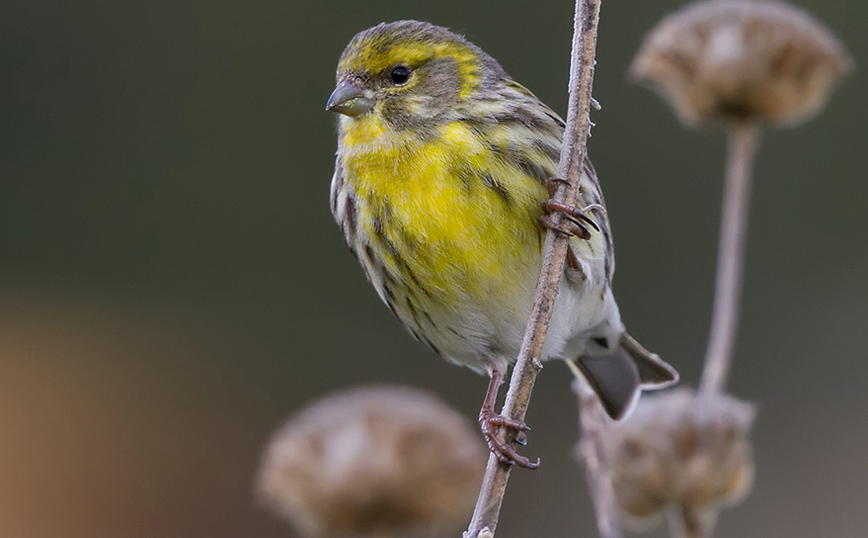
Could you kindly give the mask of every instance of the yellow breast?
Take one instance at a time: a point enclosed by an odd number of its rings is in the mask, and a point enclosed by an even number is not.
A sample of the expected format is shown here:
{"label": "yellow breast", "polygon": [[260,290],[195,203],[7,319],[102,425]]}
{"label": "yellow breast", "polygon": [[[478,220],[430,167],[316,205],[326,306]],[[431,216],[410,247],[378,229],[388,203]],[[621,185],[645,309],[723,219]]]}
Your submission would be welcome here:
{"label": "yellow breast", "polygon": [[346,119],[342,125],[341,150],[345,180],[356,196],[359,236],[381,260],[390,273],[401,275],[408,285],[422,286],[430,297],[459,300],[469,295],[500,294],[531,276],[531,287],[539,266],[542,232],[538,222],[540,202],[547,197],[544,186],[505,161],[491,149],[491,139],[485,140],[467,124],[457,121],[439,126],[427,138],[408,131],[396,131],[372,114],[358,119]]}

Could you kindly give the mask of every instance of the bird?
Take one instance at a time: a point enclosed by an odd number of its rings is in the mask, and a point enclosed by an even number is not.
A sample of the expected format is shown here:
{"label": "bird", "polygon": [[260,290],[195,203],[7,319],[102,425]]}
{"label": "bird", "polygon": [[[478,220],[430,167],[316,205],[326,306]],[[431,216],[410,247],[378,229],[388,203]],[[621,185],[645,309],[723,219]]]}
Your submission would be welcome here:
{"label": "bird", "polygon": [[354,36],[339,58],[334,89],[325,108],[338,114],[338,146],[329,204],[346,242],[378,294],[410,334],[447,360],[490,377],[478,420],[490,449],[502,464],[534,468],[538,466],[498,436],[502,428],[513,428],[521,443],[528,425],[498,414],[493,409],[506,372],[518,353],[534,298],[548,228],[569,236],[569,246],[552,318],[540,360],[561,359],[573,363],[600,400],[607,414],[615,420],[628,416],[642,389],[662,388],[677,382],[678,372],[627,334],[612,289],[614,254],[609,218],[596,173],[589,160],[584,161],[576,207],[556,203],[550,198],[562,179],[556,178],[565,124],[560,117],[524,86],[512,79],[495,59],[461,35],[427,22],[407,20],[378,24]]}

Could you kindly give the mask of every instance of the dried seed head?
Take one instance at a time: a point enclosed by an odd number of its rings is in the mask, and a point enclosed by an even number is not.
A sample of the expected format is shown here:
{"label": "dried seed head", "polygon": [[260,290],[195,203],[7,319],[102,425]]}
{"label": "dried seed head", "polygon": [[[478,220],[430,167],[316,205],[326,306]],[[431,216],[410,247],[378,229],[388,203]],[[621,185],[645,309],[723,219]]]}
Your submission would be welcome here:
{"label": "dried seed head", "polygon": [[670,101],[684,122],[691,125],[714,123],[721,120],[759,119],[776,124],[792,124],[808,118],[819,111],[825,102],[832,86],[850,68],[850,60],[835,36],[805,12],[783,2],[739,0],[712,0],[689,6],[669,16],[647,35],[630,69],[631,79],[650,85]]}
{"label": "dried seed head", "polygon": [[330,396],[309,406],[278,431],[265,452],[256,487],[264,502],[277,513],[285,517],[305,536],[407,536],[444,527],[470,514],[484,469],[486,452],[476,431],[465,418],[428,393],[408,388],[381,387],[358,389]]}
{"label": "dried seed head", "polygon": [[643,398],[632,417],[622,423],[615,423],[605,430],[604,442],[610,457],[615,493],[622,512],[635,520],[655,515],[667,505],[705,514],[720,503],[735,503],[746,495],[752,482],[753,462],[748,435],[755,413],[751,405],[726,395],[696,395],[689,388]]}

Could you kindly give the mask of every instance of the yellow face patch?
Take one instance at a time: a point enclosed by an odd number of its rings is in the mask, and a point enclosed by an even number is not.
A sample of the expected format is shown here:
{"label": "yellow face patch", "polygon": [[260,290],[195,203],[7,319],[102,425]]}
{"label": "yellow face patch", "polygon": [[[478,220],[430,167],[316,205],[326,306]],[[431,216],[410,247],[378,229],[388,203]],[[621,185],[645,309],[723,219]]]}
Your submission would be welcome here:
{"label": "yellow face patch", "polygon": [[[343,57],[338,66],[339,72],[360,72],[374,75],[382,73],[397,65],[405,65],[413,69],[431,61],[444,58],[451,58],[455,61],[458,71],[460,84],[459,97],[463,99],[471,95],[479,87],[480,79],[481,61],[478,54],[468,46],[457,42],[448,42],[436,43],[415,41],[385,45],[382,38],[369,37]],[[413,79],[411,78],[407,88],[412,88]]]}
{"label": "yellow face patch", "polygon": [[379,115],[372,114],[367,114],[358,119],[344,118],[340,119],[344,124],[342,139],[342,143],[347,147],[351,147],[361,144],[368,144],[378,141],[381,135],[388,134],[388,128]]}

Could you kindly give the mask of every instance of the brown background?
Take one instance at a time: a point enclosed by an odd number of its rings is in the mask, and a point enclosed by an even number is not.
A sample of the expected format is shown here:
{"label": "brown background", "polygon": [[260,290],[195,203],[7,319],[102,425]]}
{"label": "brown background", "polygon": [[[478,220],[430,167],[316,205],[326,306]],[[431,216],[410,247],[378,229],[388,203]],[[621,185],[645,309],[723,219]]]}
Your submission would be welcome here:
{"label": "brown background", "polygon": [[[335,144],[333,116],[324,112],[337,58],[353,33],[383,20],[418,17],[463,31],[554,108],[564,113],[573,3],[502,1],[368,2],[5,0],[0,4],[0,537],[9,538],[287,537],[292,532],[253,503],[252,478],[262,446],[275,426],[306,402],[340,388],[376,380],[428,387],[473,418],[483,395],[485,379],[442,362],[399,330],[347,252],[329,214],[327,201]],[[867,79],[863,69],[846,78],[822,116],[799,129],[767,133],[758,165],[746,275],[746,301],[731,390],[760,405],[756,432],[757,483],[747,503],[722,515],[719,537],[861,538],[868,534],[868,423],[865,419],[868,334]],[[696,384],[708,326],[723,157],[721,134],[685,132],[656,95],[626,83],[624,73],[644,33],[679,2],[604,1],[595,95],[603,104],[590,146],[614,222],[618,255],[617,294],[630,331],[680,369],[686,382]],[[534,427],[527,453],[544,459],[540,472],[515,472],[498,537],[596,535],[581,470],[569,455],[578,432],[566,369],[553,364],[542,373],[528,419]],[[802,3],[840,34],[860,65],[868,67],[867,4],[859,0],[810,0]]]}

